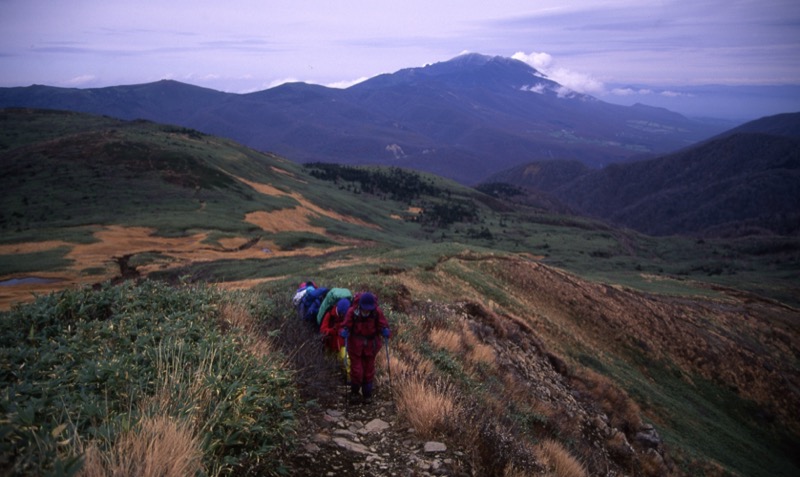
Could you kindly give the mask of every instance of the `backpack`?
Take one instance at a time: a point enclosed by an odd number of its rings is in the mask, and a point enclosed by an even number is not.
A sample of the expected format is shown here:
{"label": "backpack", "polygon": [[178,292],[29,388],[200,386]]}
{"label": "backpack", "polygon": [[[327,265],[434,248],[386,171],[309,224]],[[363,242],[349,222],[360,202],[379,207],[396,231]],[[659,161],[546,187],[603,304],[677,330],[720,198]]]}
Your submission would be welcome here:
{"label": "backpack", "polygon": [[301,305],[301,317],[303,320],[313,324],[317,327],[319,326],[316,318],[322,302],[330,289],[324,287],[320,288],[311,288],[303,297]]}
{"label": "backpack", "polygon": [[293,295],[292,302],[293,306],[297,309],[299,307],[308,291],[307,287],[299,289],[298,289],[294,296]]}
{"label": "backpack", "polygon": [[318,325],[320,325],[325,314],[328,310],[334,306],[336,306],[340,299],[344,299],[351,300],[353,297],[352,293],[349,289],[334,287],[329,289],[329,290],[322,302],[317,314],[315,318]]}
{"label": "backpack", "polygon": [[298,317],[302,319],[305,313],[304,304],[305,297],[309,291],[316,288],[316,284],[312,281],[301,282],[298,287],[291,301],[298,315]]}

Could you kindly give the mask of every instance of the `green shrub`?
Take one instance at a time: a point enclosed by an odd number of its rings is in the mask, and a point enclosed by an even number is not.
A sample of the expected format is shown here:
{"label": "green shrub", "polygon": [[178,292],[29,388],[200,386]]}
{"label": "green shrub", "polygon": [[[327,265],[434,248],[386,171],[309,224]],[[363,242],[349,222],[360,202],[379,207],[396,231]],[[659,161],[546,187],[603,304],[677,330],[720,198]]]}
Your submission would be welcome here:
{"label": "green shrub", "polygon": [[90,289],[71,290],[42,297],[32,304],[4,313],[0,322],[0,387],[0,411],[5,418],[0,424],[0,471],[16,474],[46,474],[75,471],[80,465],[80,451],[88,442],[108,450],[120,434],[133,428],[143,416],[165,415],[192,423],[202,440],[204,467],[209,475],[240,475],[244,469],[265,473],[277,472],[281,467],[275,462],[281,446],[293,433],[295,398],[291,377],[274,355],[258,356],[245,352],[247,341],[255,338],[233,330],[224,333],[218,324],[218,308],[225,295],[209,288],[173,288],[150,280],[139,285],[105,286],[96,292]]}

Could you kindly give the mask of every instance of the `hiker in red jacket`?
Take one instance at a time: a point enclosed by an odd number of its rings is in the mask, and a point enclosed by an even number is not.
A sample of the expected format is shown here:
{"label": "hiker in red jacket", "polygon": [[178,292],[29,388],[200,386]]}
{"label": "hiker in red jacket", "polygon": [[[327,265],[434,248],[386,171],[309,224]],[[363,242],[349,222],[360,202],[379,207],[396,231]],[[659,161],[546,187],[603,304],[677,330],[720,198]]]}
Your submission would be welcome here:
{"label": "hiker in red jacket", "polygon": [[345,381],[350,385],[350,370],[349,361],[346,356],[345,341],[340,335],[343,321],[351,304],[350,300],[346,298],[342,298],[324,314],[320,326],[320,331],[323,337],[323,344],[325,351],[331,354],[335,354],[339,360],[345,375]]}
{"label": "hiker in red jacket", "polygon": [[390,335],[389,324],[377,302],[377,298],[371,293],[365,292],[354,297],[353,304],[348,310],[343,323],[340,335],[347,340],[347,352],[351,362],[351,402],[359,399],[359,390],[365,403],[371,402],[373,389],[373,380],[375,372],[375,360],[382,345],[382,337],[388,339]]}

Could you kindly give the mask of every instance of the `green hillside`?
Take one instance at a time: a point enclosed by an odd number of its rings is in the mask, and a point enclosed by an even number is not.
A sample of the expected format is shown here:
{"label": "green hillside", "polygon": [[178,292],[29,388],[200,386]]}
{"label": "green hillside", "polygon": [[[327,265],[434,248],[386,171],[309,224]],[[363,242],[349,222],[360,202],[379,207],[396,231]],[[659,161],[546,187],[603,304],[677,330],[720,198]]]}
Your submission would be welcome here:
{"label": "green hillside", "polygon": [[492,177],[491,182],[502,182],[547,194],[585,215],[595,217],[651,235],[661,236],[677,234],[701,237],[738,237],[758,235],[776,235],[797,237],[800,229],[800,189],[796,186],[800,180],[800,113],[773,116],[748,123],[716,137],[662,157],[609,166],[593,170],[579,163],[555,160],[519,165]]}
{"label": "green hillside", "polygon": [[[779,237],[701,240],[679,237],[650,237],[564,212],[546,201],[523,204],[507,200],[513,189],[471,189],[433,175],[395,168],[353,167],[322,163],[303,165],[186,128],[56,111],[0,110],[0,290],[3,393],[0,397],[0,470],[23,475],[74,475],[101,460],[107,471],[132,435],[142,437],[166,416],[187,439],[186,468],[200,475],[312,475],[319,470],[367,469],[375,463],[344,452],[338,463],[311,463],[305,449],[313,425],[339,400],[334,368],[323,359],[317,335],[296,317],[290,301],[298,283],[310,278],[323,285],[375,291],[393,326],[391,370],[379,367],[378,383],[382,416],[400,429],[390,467],[409,464],[400,449],[414,427],[414,439],[442,441],[453,451],[437,463],[447,475],[738,475],[795,475],[800,465],[793,454],[800,442],[798,340],[800,250],[794,241]],[[419,419],[428,401],[446,405]]]}

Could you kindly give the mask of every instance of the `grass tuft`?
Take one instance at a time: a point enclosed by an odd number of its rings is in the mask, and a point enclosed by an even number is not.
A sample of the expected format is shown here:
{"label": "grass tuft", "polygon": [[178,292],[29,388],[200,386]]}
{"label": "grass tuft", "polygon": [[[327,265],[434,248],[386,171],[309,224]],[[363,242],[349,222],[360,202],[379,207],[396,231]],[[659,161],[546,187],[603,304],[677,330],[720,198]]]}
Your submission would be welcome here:
{"label": "grass tuft", "polygon": [[462,342],[461,335],[454,331],[448,329],[434,328],[430,334],[431,343],[436,347],[446,350],[452,353],[459,353],[462,348]]}
{"label": "grass tuft", "polygon": [[454,414],[455,404],[447,391],[447,386],[440,381],[432,384],[419,377],[412,376],[404,380],[397,388],[397,403],[398,409],[405,417],[418,434],[425,438],[432,438],[437,432],[445,431],[445,425],[449,417]]}
{"label": "grass tuft", "polygon": [[203,468],[201,442],[189,423],[173,419],[167,416],[155,416],[142,419],[136,429],[121,434],[109,450],[103,451],[97,444],[90,444],[85,452],[85,463],[77,477],[134,476],[142,477],[183,476],[197,475]]}
{"label": "grass tuft", "polygon": [[555,477],[584,477],[588,476],[585,466],[581,463],[566,450],[563,445],[556,441],[548,439],[542,442],[535,447],[535,453],[548,472],[544,475]]}
{"label": "grass tuft", "polygon": [[637,403],[630,398],[627,393],[615,384],[607,377],[588,369],[582,369],[580,375],[573,377],[573,385],[592,396],[595,402],[599,403],[604,413],[608,415],[612,427],[620,428],[627,435],[633,435],[642,426],[641,410]]}

